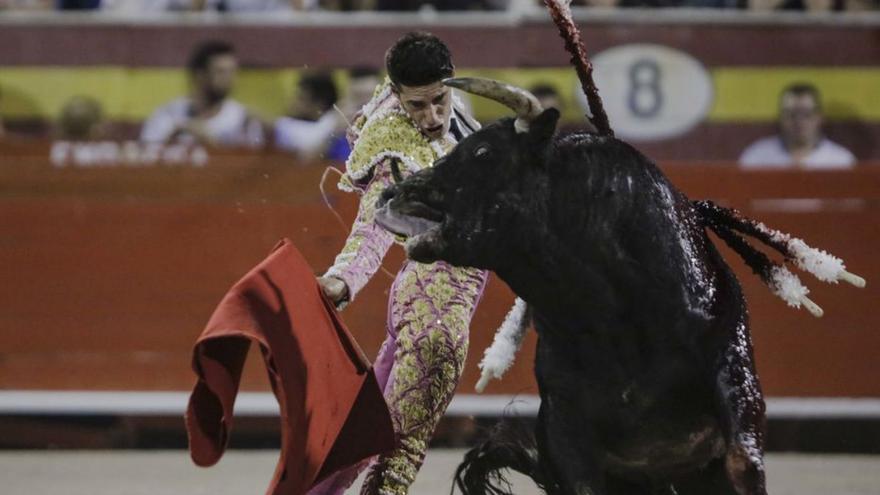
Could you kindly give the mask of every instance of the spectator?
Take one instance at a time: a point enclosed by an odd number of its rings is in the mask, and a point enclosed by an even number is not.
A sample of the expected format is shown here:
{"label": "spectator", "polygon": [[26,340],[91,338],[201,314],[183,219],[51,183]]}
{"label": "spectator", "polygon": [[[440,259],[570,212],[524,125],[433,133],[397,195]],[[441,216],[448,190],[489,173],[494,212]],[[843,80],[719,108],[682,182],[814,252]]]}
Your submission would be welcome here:
{"label": "spectator", "polygon": [[102,7],[102,0],[57,0],[56,5],[59,10],[96,10]]}
{"label": "spectator", "polygon": [[374,67],[366,66],[352,68],[348,73],[349,81],[346,96],[341,105],[341,109],[348,119],[353,119],[354,115],[372,98],[376,89],[382,81],[380,71]]}
{"label": "spectator", "polygon": [[[381,81],[380,71],[373,67],[362,66],[354,68],[349,71],[349,79],[348,90],[345,98],[340,106],[345,118],[350,122],[355,121],[355,116],[372,97]],[[344,132],[338,132],[327,149],[326,156],[329,160],[340,161],[346,161],[351,151],[350,145]]]}
{"label": "spectator", "polygon": [[303,75],[298,84],[296,94],[290,106],[289,115],[276,120],[274,128],[275,143],[278,148],[295,153],[306,158],[313,158],[321,154],[329,145],[334,133],[341,127],[341,118],[333,107],[337,100],[337,91],[331,75],[327,73],[313,73]]}
{"label": "spectator", "polygon": [[843,7],[843,0],[785,0],[776,8],[779,10],[797,11],[818,12],[840,11]]}
{"label": "spectator", "polygon": [[[317,5],[317,0],[100,0],[101,8],[122,11],[136,12],[179,11],[205,11],[228,12],[269,12],[282,11],[294,9],[299,10],[313,8]],[[70,2],[87,2],[90,0],[62,0]]]}
{"label": "spectator", "polygon": [[[699,8],[730,9],[736,9],[753,8],[753,10],[762,10],[755,5],[755,1],[768,1],[766,0],[685,0],[682,7]],[[783,1],[781,0],[769,0],[774,2]]]}
{"label": "spectator", "polygon": [[58,124],[58,135],[60,139],[75,141],[93,141],[101,138],[105,135],[104,116],[103,109],[97,100],[88,96],[73,96],[62,108]]}
{"label": "spectator", "polygon": [[376,0],[309,0],[315,3],[320,10],[331,11],[342,11],[346,12],[367,10],[368,11],[376,10]]}
{"label": "spectator", "polygon": [[489,0],[377,0],[376,5],[376,10],[383,11],[412,11],[425,10],[448,11],[487,10],[500,7]]}
{"label": "spectator", "polygon": [[533,86],[530,91],[538,100],[544,109],[551,108],[555,108],[561,112],[563,108],[560,95],[554,87],[547,83],[540,83]]}
{"label": "spectator", "polygon": [[[683,6],[684,2],[681,0],[620,0],[616,3],[618,7],[627,8],[670,8]],[[602,1],[598,6],[612,6],[610,5],[603,5],[608,2]]]}
{"label": "spectator", "polygon": [[[573,0],[572,5],[584,7],[610,9],[617,8],[656,8],[679,7],[687,5],[687,0]],[[715,1],[717,0],[691,0],[693,1],[704,2]]]}
{"label": "spectator", "polygon": [[224,12],[260,12],[289,10],[294,9],[298,10],[314,8],[316,2],[309,0],[187,0],[175,0],[179,4],[190,5],[189,10],[204,10]]}
{"label": "spectator", "polygon": [[807,169],[845,169],[854,166],[856,159],[850,151],[824,137],[821,130],[823,117],[820,94],[814,86],[806,83],[797,83],[789,86],[781,93],[779,105],[779,135],[761,139],[746,148],[740,158],[740,164],[743,168],[780,167],[795,167]]}
{"label": "spectator", "polygon": [[228,97],[234,86],[238,68],[237,58],[231,45],[221,41],[209,41],[198,45],[191,55],[188,65],[192,96],[178,98],[156,110],[144,124],[141,134],[141,140],[149,142],[196,142],[207,145],[218,146],[260,148],[264,142],[263,125],[240,103]]}

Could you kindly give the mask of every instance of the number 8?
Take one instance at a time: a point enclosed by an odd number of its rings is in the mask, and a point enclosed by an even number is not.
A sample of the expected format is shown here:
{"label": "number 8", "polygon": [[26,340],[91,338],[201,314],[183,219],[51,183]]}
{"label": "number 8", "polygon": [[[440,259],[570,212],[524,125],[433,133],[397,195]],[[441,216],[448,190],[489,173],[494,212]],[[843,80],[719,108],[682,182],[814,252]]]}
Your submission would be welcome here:
{"label": "number 8", "polygon": [[650,59],[637,60],[630,68],[629,75],[631,85],[628,97],[628,106],[634,116],[644,119],[655,117],[660,112],[663,102],[663,96],[660,85],[661,69],[655,61]]}

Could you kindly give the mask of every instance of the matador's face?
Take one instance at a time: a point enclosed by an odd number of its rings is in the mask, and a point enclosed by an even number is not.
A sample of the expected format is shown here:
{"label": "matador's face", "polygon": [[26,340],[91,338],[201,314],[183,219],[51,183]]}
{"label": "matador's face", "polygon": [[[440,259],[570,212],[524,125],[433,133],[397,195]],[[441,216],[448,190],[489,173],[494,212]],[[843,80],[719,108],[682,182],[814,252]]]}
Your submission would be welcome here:
{"label": "matador's face", "polygon": [[422,86],[392,85],[393,91],[401,103],[402,107],[416,124],[422,133],[432,140],[442,138],[449,130],[452,111],[452,99],[451,88],[443,85],[441,81]]}

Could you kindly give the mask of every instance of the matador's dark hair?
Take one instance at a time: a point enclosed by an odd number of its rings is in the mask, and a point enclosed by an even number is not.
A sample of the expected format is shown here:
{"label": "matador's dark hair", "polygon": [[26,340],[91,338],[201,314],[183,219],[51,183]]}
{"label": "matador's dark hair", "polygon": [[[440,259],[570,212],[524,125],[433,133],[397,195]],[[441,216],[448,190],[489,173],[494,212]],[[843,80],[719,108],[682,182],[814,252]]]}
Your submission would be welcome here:
{"label": "matador's dark hair", "polygon": [[453,76],[454,70],[450,52],[444,42],[434,35],[426,32],[410,32],[403,36],[387,51],[385,59],[386,69],[391,80],[395,85],[416,86],[422,86],[438,82],[445,78]]}

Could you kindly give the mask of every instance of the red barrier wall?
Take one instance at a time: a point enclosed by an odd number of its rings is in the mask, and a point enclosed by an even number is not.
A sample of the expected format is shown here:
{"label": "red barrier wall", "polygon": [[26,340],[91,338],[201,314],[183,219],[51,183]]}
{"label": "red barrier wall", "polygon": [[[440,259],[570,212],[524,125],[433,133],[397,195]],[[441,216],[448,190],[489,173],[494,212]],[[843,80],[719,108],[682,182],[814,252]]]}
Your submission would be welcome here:
{"label": "red barrier wall", "polygon": [[[283,154],[212,156],[205,166],[158,166],[54,167],[45,147],[0,148],[0,336],[0,389],[188,390],[194,378],[188,366],[191,346],[222,294],[282,237],[291,238],[319,274],[330,264],[347,233],[322,202],[318,186],[325,164],[300,164]],[[880,241],[880,168],[864,167],[852,172],[805,173],[793,172],[743,173],[730,166],[692,166],[669,164],[664,167],[670,178],[693,198],[712,198],[735,204],[749,214],[846,259],[848,268],[868,278],[867,289],[825,285],[804,274],[803,279],[827,314],[821,320],[788,307],[765,288],[732,253],[724,253],[744,284],[749,303],[759,371],[767,394],[778,396],[880,396],[877,361],[880,315],[875,309],[879,297],[880,265],[876,255]],[[380,272],[343,315],[370,357],[374,355],[383,337],[387,291],[392,279]],[[477,363],[513,298],[502,282],[494,278],[472,325],[469,358],[461,391],[470,393],[478,375]],[[530,337],[513,371],[488,389],[494,393],[535,393],[531,370],[534,343]],[[355,215],[356,197],[336,191],[334,176],[327,180],[328,198],[347,223]],[[264,390],[268,385],[256,355],[252,355],[243,385],[245,389]],[[393,273],[402,261],[402,250],[394,247],[384,266]],[[824,205],[781,202],[785,198],[826,198]]]}

